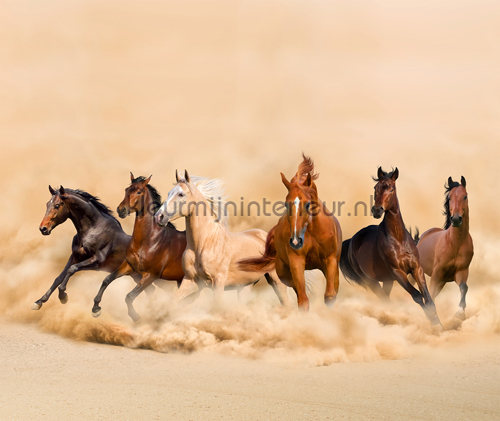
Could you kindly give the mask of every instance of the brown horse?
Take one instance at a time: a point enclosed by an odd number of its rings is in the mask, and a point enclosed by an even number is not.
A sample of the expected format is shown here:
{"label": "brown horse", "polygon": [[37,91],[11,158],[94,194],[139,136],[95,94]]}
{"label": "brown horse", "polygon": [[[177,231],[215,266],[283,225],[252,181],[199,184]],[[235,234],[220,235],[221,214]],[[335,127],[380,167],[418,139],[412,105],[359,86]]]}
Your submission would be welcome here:
{"label": "brown horse", "polygon": [[[39,228],[43,235],[50,235],[53,229],[69,219],[73,222],[77,232],[72,241],[72,252],[65,267],[46,293],[31,306],[32,310],[39,310],[55,290],[59,287],[59,298],[62,304],[67,302],[66,286],[71,276],[80,271],[90,270],[112,272],[118,268],[125,258],[126,249],[131,237],[124,232],[119,222],[115,219],[107,206],[100,202],[98,198],[82,190],[65,189],[62,185],[57,191],[49,186],[51,198],[47,204],[47,210]],[[131,275],[137,283],[140,279],[138,274],[132,273]],[[149,291],[154,291],[153,286]]]}
{"label": "brown horse", "polygon": [[415,238],[420,256],[420,261],[425,273],[431,277],[430,286],[430,293],[433,299],[439,294],[447,282],[455,281],[460,288],[461,298],[459,305],[459,309],[454,316],[461,320],[465,320],[466,295],[468,290],[467,282],[470,264],[474,254],[472,238],[469,233],[469,217],[468,198],[465,179],[462,175],[460,183],[454,181],[449,176],[448,183],[445,187],[445,215],[446,219],[444,229],[438,228],[433,228],[425,232],[420,239]]}
{"label": "brown horse", "polygon": [[296,174],[289,182],[281,172],[282,181],[288,191],[285,204],[287,212],[281,217],[277,225],[268,233],[264,256],[240,261],[239,265],[243,270],[250,271],[269,269],[274,266],[279,277],[285,285],[292,286],[298,297],[298,307],[303,310],[309,310],[309,300],[306,293],[304,270],[320,269],[326,277],[326,288],[324,297],[326,305],[333,305],[337,296],[339,284],[339,272],[338,263],[340,258],[342,239],[341,229],[337,220],[328,210],[318,197],[317,189],[314,181],[319,175],[314,173],[313,161],[303,154],[303,160]]}
{"label": "brown horse", "polygon": [[92,313],[94,317],[98,317],[101,312],[100,302],[105,289],[117,278],[137,272],[142,276],[136,287],[126,296],[129,316],[138,324],[140,317],[133,307],[133,302],[138,295],[156,280],[161,279],[177,281],[179,285],[184,276],[182,265],[182,258],[186,245],[186,232],[177,231],[172,224],[162,227],[158,226],[154,219],[155,212],[161,205],[162,201],[161,197],[155,188],[149,184],[151,177],[147,178],[141,177],[135,178],[131,172],[131,184],[125,191],[125,197],[117,209],[119,216],[123,219],[132,212],[136,212],[136,216],[132,238],[126,250],[126,258],[118,269],[105,278],[99,291],[95,298]]}
{"label": "brown horse", "polygon": [[[373,216],[378,219],[385,213],[383,221],[378,225],[372,225],[364,228],[358,232],[350,239],[343,242],[340,267],[346,279],[351,280],[363,286],[367,286],[378,296],[383,299],[387,299],[389,295],[395,279],[401,285],[424,310],[426,315],[433,325],[441,325],[435,307],[427,287],[423,270],[419,262],[419,255],[415,242],[405,227],[400,210],[396,189],[396,183],[399,173],[398,169],[388,173],[383,171],[379,166],[375,189],[375,203],[372,209]],[[420,292],[412,286],[408,279],[408,274],[412,274],[418,285]],[[384,283],[384,288],[380,287],[380,282]]]}

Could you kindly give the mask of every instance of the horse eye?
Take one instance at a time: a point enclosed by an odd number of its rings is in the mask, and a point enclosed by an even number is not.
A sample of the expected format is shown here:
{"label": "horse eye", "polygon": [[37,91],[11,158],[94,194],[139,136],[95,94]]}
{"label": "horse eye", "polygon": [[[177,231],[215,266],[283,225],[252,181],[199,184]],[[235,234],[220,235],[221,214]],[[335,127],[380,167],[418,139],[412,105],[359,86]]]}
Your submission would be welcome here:
{"label": "horse eye", "polygon": [[306,211],[309,212],[311,206],[311,202],[307,202],[305,206]]}
{"label": "horse eye", "polygon": [[59,209],[60,207],[59,203],[58,205],[53,206],[55,207],[55,209]]}
{"label": "horse eye", "polygon": [[464,198],[464,200],[467,200],[468,196],[467,194]]}
{"label": "horse eye", "polygon": [[184,197],[185,195],[185,193],[181,192],[179,194],[180,197]]}

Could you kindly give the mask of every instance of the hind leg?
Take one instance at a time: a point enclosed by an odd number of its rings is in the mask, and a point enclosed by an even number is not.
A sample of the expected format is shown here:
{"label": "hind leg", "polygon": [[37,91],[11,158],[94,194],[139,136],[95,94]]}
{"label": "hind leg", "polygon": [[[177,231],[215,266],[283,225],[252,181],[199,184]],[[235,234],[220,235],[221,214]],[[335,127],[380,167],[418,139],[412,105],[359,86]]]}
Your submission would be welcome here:
{"label": "hind leg", "polygon": [[455,315],[455,317],[463,321],[466,317],[465,313],[466,303],[466,295],[468,291],[467,278],[468,280],[468,269],[455,273],[455,281],[459,287],[461,294],[461,299],[459,305],[459,309]]}
{"label": "hind leg", "polygon": [[371,279],[366,279],[365,277],[365,282],[369,289],[382,301],[388,301],[388,296],[382,287],[379,282]]}
{"label": "hind leg", "polygon": [[269,285],[271,285],[277,296],[282,306],[289,306],[288,289],[286,285],[282,283],[275,270],[265,274],[266,279]]}
{"label": "hind leg", "polygon": [[394,281],[390,280],[392,281],[384,281],[383,284],[383,292],[384,292],[386,296],[386,300],[390,300],[389,299],[394,283]]}

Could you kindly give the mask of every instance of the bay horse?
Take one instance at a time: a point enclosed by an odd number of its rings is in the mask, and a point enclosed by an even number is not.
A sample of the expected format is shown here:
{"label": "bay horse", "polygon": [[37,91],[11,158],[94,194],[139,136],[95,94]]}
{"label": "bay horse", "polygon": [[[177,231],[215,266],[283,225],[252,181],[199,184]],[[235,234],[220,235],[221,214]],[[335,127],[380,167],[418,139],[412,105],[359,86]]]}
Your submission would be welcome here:
{"label": "bay horse", "polygon": [[339,262],[341,253],[342,237],[341,229],[338,221],[328,210],[318,196],[317,187],[313,181],[319,177],[314,171],[314,162],[303,154],[303,161],[300,165],[296,174],[289,182],[281,172],[281,179],[288,191],[285,201],[286,212],[279,220],[277,225],[269,232],[264,253],[260,256],[239,261],[239,267],[244,271],[260,271],[275,268],[278,275],[285,285],[290,286],[294,289],[297,295],[299,309],[307,311],[309,308],[309,301],[306,291],[304,270],[320,269],[326,277],[326,287],[324,297],[325,303],[330,306],[335,302],[339,286]]}
{"label": "bay horse", "polygon": [[135,273],[140,274],[141,278],[134,289],[125,297],[129,315],[137,324],[142,319],[133,306],[133,302],[139,294],[156,280],[161,279],[180,282],[184,276],[182,265],[182,258],[186,245],[186,232],[177,230],[172,224],[167,224],[163,227],[158,226],[154,219],[154,214],[162,202],[161,196],[155,188],[150,184],[151,177],[135,177],[131,172],[131,185],[125,189],[125,197],[118,207],[117,212],[122,219],[134,211],[136,215],[132,238],[126,249],[125,257],[118,268],[105,278],[99,291],[94,300],[94,305],[92,309],[92,315],[97,318],[101,313],[100,303],[105,290],[115,279]]}
{"label": "bay horse", "polygon": [[[413,300],[421,306],[432,325],[441,325],[435,306],[427,287],[423,270],[419,260],[419,253],[413,239],[405,227],[399,205],[396,188],[396,181],[399,175],[398,168],[391,172],[385,172],[379,166],[376,180],[374,203],[372,214],[377,219],[384,217],[380,225],[371,225],[360,230],[350,239],[343,241],[340,267],[346,279],[363,286],[368,286],[380,299],[388,299],[394,279],[412,296]],[[408,279],[410,273],[417,282],[419,290],[412,286]],[[379,283],[383,282],[383,289]]]}
{"label": "bay horse", "polygon": [[[69,219],[73,222],[77,232],[72,241],[72,252],[65,267],[46,293],[30,307],[34,310],[39,310],[55,290],[59,287],[59,300],[64,304],[68,299],[66,288],[70,277],[79,271],[88,270],[112,272],[118,268],[125,258],[126,249],[131,237],[124,232],[119,222],[112,216],[112,212],[96,197],[82,190],[66,189],[62,186],[56,190],[49,186],[51,198],[47,204],[46,213],[39,227],[40,232],[45,236],[50,235],[53,229]],[[138,274],[131,274],[135,281],[139,281]]]}
{"label": "bay horse", "polygon": [[228,230],[228,217],[225,207],[225,196],[222,180],[191,176],[185,170],[184,177],[179,177],[176,170],[176,184],[169,193],[167,199],[156,213],[155,217],[158,225],[163,226],[179,217],[186,217],[187,246],[182,258],[185,275],[175,297],[175,305],[188,297],[196,298],[204,287],[209,287],[213,289],[216,302],[220,302],[224,290],[236,289],[239,293],[245,287],[250,288],[264,275],[268,283],[272,286],[282,305],[288,305],[287,287],[281,283],[274,270],[266,270],[250,273],[240,270],[237,265],[238,260],[263,251],[267,233],[259,229],[255,229],[234,233]]}
{"label": "bay horse", "polygon": [[462,175],[460,184],[449,177],[447,185],[445,183],[445,199],[444,210],[445,220],[444,229],[438,228],[429,229],[419,238],[415,238],[420,257],[420,261],[425,273],[431,278],[430,285],[430,293],[433,299],[439,294],[447,282],[455,281],[459,287],[461,294],[461,298],[458,310],[454,317],[465,321],[466,295],[468,290],[467,281],[469,273],[469,268],[474,253],[472,237],[469,233],[469,216],[468,197],[465,179]]}

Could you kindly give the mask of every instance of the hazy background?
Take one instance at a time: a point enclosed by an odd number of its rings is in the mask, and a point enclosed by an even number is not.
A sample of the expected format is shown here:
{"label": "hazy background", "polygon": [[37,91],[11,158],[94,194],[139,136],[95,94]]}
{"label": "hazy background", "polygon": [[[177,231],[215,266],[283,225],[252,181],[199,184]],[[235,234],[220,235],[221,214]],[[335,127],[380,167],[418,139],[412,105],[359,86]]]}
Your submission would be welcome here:
{"label": "hazy background", "polygon": [[[84,189],[100,197],[113,210],[122,199],[132,170],[136,176],[153,174],[152,184],[165,196],[173,184],[175,168],[188,169],[192,174],[225,179],[231,200],[281,200],[286,194],[278,172],[293,176],[303,151],[313,157],[320,177],[317,183],[322,200],[368,201],[377,167],[399,167],[398,193],[405,223],[423,230],[442,225],[443,185],[450,175],[455,179],[466,176],[470,200],[471,230],[476,250],[469,282],[471,314],[479,314],[485,297],[494,311],[500,256],[499,180],[500,122],[500,4],[496,1],[470,0],[392,1],[53,1],[0,0],[0,156],[2,205],[0,209],[0,274],[4,292],[0,301],[3,314],[14,319],[38,321],[42,327],[75,336],[73,324],[63,329],[61,320],[70,320],[84,330],[96,324],[90,317],[91,299],[105,274],[79,274],[69,284],[70,304],[61,307],[55,295],[40,312],[30,312],[29,305],[44,293],[66,261],[74,228],[69,221],[45,238],[37,231],[50,195],[47,185]],[[130,279],[110,286],[107,299],[115,303],[115,317],[124,314],[123,294],[134,286]],[[277,217],[233,217],[232,230],[256,227],[271,229]],[[375,220],[370,217],[343,217],[339,218],[345,239]],[[439,311],[453,314],[459,298],[456,285],[449,285],[437,302]],[[371,303],[375,298],[341,280],[340,299],[358,294]],[[499,331],[500,317],[496,312],[487,330]],[[424,318],[418,306],[410,305],[417,318]],[[122,223],[130,234],[133,217]],[[139,307],[147,308],[147,301],[138,299]],[[474,296],[481,286],[483,295]],[[409,296],[401,295],[408,306]]]}

